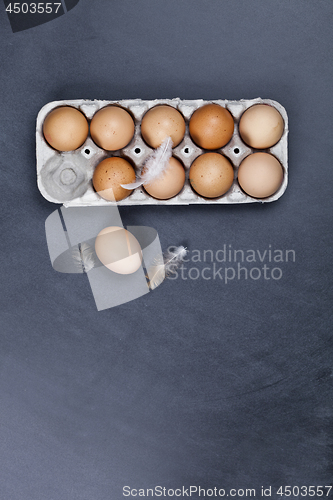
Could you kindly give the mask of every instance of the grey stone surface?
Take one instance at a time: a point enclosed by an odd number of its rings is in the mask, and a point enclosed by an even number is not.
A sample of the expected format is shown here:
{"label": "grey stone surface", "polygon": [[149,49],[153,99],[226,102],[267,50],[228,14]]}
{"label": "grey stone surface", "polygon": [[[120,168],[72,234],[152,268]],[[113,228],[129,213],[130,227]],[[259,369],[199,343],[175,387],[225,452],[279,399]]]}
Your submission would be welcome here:
{"label": "grey stone surface", "polygon": [[[0,17],[1,65],[0,79],[1,97],[1,237],[0,430],[1,500],[121,500],[124,484],[133,488],[199,486],[203,488],[256,488],[259,499],[261,486],[327,485],[332,479],[332,317],[331,313],[332,181],[332,3],[328,0],[311,1],[241,0],[98,0],[81,0],[75,8],[52,22],[13,34],[3,7]],[[281,279],[214,280],[189,279],[189,267],[212,273],[213,262],[186,263],[185,279],[168,280],[154,291],[134,301],[99,313],[96,309],[87,277],[81,274],[59,274],[52,269],[45,240],[44,221],[58,207],[44,200],[37,189],[35,167],[35,119],[40,108],[50,100],[84,98],[92,99],[166,98],[211,99],[272,98],[284,105],[289,115],[289,187],[281,199],[273,204],[240,206],[134,207],[120,208],[124,225],[145,225],[157,229],[163,247],[184,244],[192,257],[207,250],[249,249],[295,251],[296,260],[275,264],[284,271]],[[217,269],[238,266],[215,261]],[[263,267],[263,262],[247,263],[246,268]]]}

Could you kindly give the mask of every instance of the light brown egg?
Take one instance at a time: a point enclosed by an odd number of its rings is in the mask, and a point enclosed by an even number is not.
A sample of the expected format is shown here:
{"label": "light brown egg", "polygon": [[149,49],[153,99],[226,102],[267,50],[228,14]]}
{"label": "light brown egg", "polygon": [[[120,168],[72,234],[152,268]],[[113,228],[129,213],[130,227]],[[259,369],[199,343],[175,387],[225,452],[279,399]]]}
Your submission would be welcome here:
{"label": "light brown egg", "polygon": [[153,148],[159,147],[166,137],[171,137],[173,143],[173,147],[176,147],[182,140],[185,134],[185,121],[180,112],[171,106],[165,105],[161,105],[151,108],[144,116],[141,123],[141,134],[146,143]]}
{"label": "light brown egg", "polygon": [[142,253],[140,245],[137,239],[128,231],[122,227],[112,226],[104,229],[97,235],[95,242],[95,250],[98,258],[105,267],[118,274],[131,274],[135,272],[140,268],[142,260]]}
{"label": "light brown egg", "polygon": [[180,192],[184,185],[185,181],[185,171],[180,161],[173,157],[171,157],[168,166],[162,175],[162,176],[150,183],[144,185],[144,187],[148,194],[149,194],[155,198],[163,200],[171,198],[175,196]]}
{"label": "light brown egg", "polygon": [[230,140],[233,134],[234,128],[234,121],[230,112],[222,106],[215,104],[207,104],[197,109],[192,115],[189,124],[189,131],[192,139],[197,145],[205,149],[218,149],[226,145]]}
{"label": "light brown egg", "polygon": [[240,119],[239,128],[240,135],[243,141],[252,148],[261,149],[266,149],[271,147],[277,143],[282,136],[284,129],[284,122],[280,113],[272,106],[264,104],[259,104],[252,106],[245,111]]}
{"label": "light brown egg", "polygon": [[211,152],[213,153],[206,153],[201,155],[192,163],[189,174],[189,180],[192,187],[199,195],[208,198],[215,198],[223,195],[231,188],[234,177],[234,172],[233,167],[229,160],[221,154]]}
{"label": "light brown egg", "polygon": [[93,184],[94,188],[101,197],[109,201],[119,201],[130,195],[132,191],[122,187],[121,184],[134,183],[136,176],[134,169],[130,163],[123,158],[115,157],[110,158],[107,158],[100,162],[95,169],[93,176]]}
{"label": "light brown egg", "polygon": [[90,130],[91,136],[95,143],[102,148],[109,151],[115,151],[123,148],[129,144],[134,134],[135,127],[134,122],[130,114],[124,109],[114,105],[110,105],[99,110],[93,117],[90,126]]}
{"label": "light brown egg", "polygon": [[70,151],[75,150],[81,146],[87,139],[89,128],[87,120],[83,113],[74,107],[67,106],[64,106],[53,109],[46,117],[43,126],[43,133],[46,140],[50,146],[59,151]]}
{"label": "light brown egg", "polygon": [[249,195],[255,198],[265,198],[274,194],[279,188],[283,180],[283,169],[280,163],[273,155],[266,153],[254,153],[246,157],[241,164],[238,171],[238,182],[242,189]]}

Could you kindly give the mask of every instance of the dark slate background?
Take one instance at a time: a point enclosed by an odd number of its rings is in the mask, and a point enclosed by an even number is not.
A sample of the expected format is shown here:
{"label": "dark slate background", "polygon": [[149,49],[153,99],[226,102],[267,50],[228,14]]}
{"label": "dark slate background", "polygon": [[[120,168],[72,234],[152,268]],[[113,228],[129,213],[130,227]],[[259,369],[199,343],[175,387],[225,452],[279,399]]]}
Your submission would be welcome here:
{"label": "dark slate background", "polygon": [[[1,100],[1,219],[0,450],[0,500],[121,500],[124,484],[134,488],[200,486],[204,488],[255,488],[285,485],[329,485],[332,480],[332,372],[331,293],[332,200],[332,35],[333,7],[330,0],[98,0],[82,0],[70,12],[46,24],[14,34],[3,6],[0,15],[1,65],[0,78]],[[50,265],[44,232],[44,220],[58,207],[44,200],[36,187],[34,130],[37,113],[46,102],[59,99],[177,98],[234,99],[262,97],[275,99],[286,107],[290,121],[289,149],[290,185],[280,201],[265,205],[120,208],[124,224],[152,226],[158,231],[163,248],[184,243],[190,250],[221,249],[225,244],[244,249],[295,249],[296,263],[283,264],[282,280],[237,281],[169,280],[155,291],[135,301],[99,313],[96,309],[86,276],[57,274]]]}

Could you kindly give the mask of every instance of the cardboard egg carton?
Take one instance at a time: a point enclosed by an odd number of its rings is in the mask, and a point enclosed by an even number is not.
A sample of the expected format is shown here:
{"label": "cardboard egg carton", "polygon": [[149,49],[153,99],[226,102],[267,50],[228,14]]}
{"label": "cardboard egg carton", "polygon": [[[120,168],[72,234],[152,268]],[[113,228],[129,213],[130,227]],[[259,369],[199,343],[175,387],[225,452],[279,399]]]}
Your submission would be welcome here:
{"label": "cardboard egg carton", "polygon": [[[49,202],[62,203],[66,207],[97,206],[106,206],[112,203],[101,198],[94,190],[92,180],[94,169],[103,159],[113,156],[119,156],[130,161],[138,173],[153,149],[144,142],[140,130],[141,121],[145,113],[151,108],[160,104],[170,105],[180,111],[186,122],[186,130],[184,138],[180,144],[173,149],[173,156],[180,160],[186,171],[185,185],[178,195],[168,200],[158,200],[147,194],[142,186],[136,189],[125,199],[116,203],[120,206],[143,205],[178,205],[201,204],[233,204],[274,201],[281,197],[286,189],[288,181],[288,158],[287,154],[288,118],[286,111],[282,105],[275,101],[261,98],[237,101],[225,100],[184,100],[176,98],[145,101],[140,99],[112,101],[90,100],[67,100],[51,102],[45,105],[38,114],[36,132],[37,180],[39,191]],[[197,146],[190,137],[188,127],[190,117],[197,108],[210,103],[216,103],[228,109],[234,118],[235,126],[233,136],[227,145],[220,149],[214,151],[219,152],[229,158],[234,167],[235,178],[232,187],[222,196],[212,199],[201,197],[191,188],[188,178],[190,166],[197,157],[207,151]],[[272,147],[263,151],[273,154],[280,162],[284,171],[283,181],[279,189],[272,196],[262,199],[252,198],[242,191],[237,180],[238,167],[244,158],[250,154],[259,151],[247,146],[240,137],[238,129],[239,120],[244,111],[255,104],[269,104],[279,111],[284,121],[284,132],[279,142]],[[79,149],[69,152],[59,152],[50,147],[43,136],[43,123],[48,113],[58,106],[72,106],[82,111],[89,122],[98,110],[110,104],[116,104],[129,111],[135,121],[135,134],[130,143],[123,149],[113,152],[106,151],[97,146],[89,135],[86,141]]]}

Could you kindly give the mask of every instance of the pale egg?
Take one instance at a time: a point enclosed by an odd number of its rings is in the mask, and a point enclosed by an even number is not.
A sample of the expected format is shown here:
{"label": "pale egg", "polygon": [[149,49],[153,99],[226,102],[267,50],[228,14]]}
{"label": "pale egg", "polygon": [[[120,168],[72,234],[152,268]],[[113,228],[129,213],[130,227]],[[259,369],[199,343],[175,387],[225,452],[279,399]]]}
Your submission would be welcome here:
{"label": "pale egg", "polygon": [[103,265],[112,271],[118,274],[131,274],[135,272],[140,268],[142,261],[142,253],[140,245],[137,239],[128,231],[122,227],[112,226],[104,229],[97,235],[95,242],[95,249],[97,257]]}
{"label": "pale egg", "polygon": [[242,189],[249,195],[255,198],[265,198],[274,194],[278,190],[282,183],[283,179],[283,168],[279,161],[272,154],[260,153],[251,154],[244,159],[241,164],[238,171],[238,182]]}
{"label": "pale egg", "polygon": [[242,139],[249,146],[256,149],[266,149],[271,147],[277,143],[281,139],[284,129],[284,122],[280,113],[272,106],[264,104],[257,104],[247,109],[241,117],[239,125],[239,132]]}

